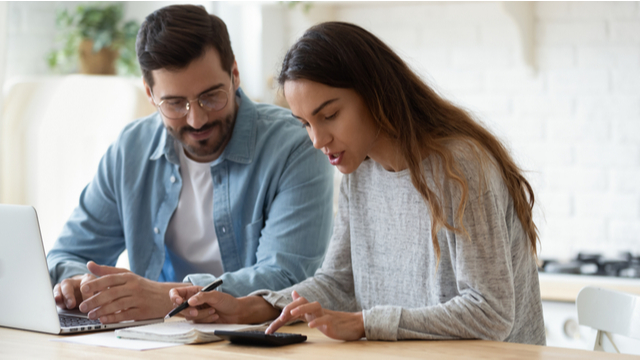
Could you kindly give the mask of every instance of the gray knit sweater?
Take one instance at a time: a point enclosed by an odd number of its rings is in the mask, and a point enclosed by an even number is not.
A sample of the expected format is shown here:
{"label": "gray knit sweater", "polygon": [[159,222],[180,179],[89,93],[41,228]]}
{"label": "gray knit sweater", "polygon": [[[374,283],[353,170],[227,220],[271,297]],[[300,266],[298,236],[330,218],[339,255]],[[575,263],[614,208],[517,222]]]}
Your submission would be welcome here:
{"label": "gray knit sweater", "polygon": [[[366,336],[370,340],[429,339],[483,339],[545,345],[545,335],[536,264],[506,186],[493,164],[485,166],[484,183],[479,182],[479,167],[475,156],[459,148],[456,157],[469,185],[469,198],[463,220],[470,237],[466,238],[445,229],[439,230],[440,262],[436,272],[436,254],[432,245],[430,211],[411,182],[409,171],[389,172],[372,160],[367,160],[353,173],[344,177],[340,189],[339,209],[330,246],[322,266],[313,277],[279,292],[264,291],[255,292],[277,308],[282,308],[292,301],[291,292],[295,290],[310,301],[317,301],[327,309],[352,312],[362,311]],[[443,185],[442,197],[448,222],[452,224],[461,195],[456,185],[440,180]],[[428,185],[435,190],[434,178],[428,174]],[[428,168],[431,161],[428,157],[423,163]]]}

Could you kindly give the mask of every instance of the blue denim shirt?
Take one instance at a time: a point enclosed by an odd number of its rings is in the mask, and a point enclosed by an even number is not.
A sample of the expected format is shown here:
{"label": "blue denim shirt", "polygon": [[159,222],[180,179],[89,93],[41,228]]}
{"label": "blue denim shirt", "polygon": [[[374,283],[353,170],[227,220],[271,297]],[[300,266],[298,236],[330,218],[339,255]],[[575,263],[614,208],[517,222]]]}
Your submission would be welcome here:
{"label": "blue denim shirt", "polygon": [[[241,100],[231,140],[219,158],[210,165],[214,188],[214,224],[225,272],[221,277],[225,283],[218,289],[238,297],[259,289],[277,290],[288,287],[313,275],[322,262],[330,237],[332,218],[333,171],[323,153],[314,149],[306,132],[287,110],[271,105],[252,103],[239,88],[237,94]],[[52,285],[70,276],[87,273],[86,264],[90,259],[100,264],[114,266],[119,255],[127,248],[131,271],[148,279],[160,281],[186,281],[202,286],[214,280],[213,274],[195,274],[188,263],[171,252],[165,245],[165,234],[170,219],[177,207],[182,183],[179,167],[179,158],[174,147],[174,138],[167,133],[160,117],[157,113],[127,125],[102,158],[96,176],[81,193],[79,205],[73,212],[47,258]]]}

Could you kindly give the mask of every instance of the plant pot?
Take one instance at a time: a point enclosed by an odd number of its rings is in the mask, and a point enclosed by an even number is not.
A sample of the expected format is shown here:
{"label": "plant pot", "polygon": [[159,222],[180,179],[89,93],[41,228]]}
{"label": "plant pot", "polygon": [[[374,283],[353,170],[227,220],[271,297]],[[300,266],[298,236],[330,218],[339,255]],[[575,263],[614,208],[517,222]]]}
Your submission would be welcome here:
{"label": "plant pot", "polygon": [[80,44],[79,49],[80,71],[83,74],[116,75],[115,63],[119,55],[118,51],[110,47],[108,48],[104,48],[97,52],[93,52],[93,41],[85,38]]}

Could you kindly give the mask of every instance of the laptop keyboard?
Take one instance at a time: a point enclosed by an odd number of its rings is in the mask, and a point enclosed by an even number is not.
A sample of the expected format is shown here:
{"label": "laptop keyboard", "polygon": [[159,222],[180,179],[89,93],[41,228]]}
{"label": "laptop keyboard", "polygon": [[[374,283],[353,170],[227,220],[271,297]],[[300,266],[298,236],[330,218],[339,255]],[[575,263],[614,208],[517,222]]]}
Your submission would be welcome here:
{"label": "laptop keyboard", "polygon": [[85,326],[83,327],[94,325],[102,325],[98,319],[92,320],[87,318],[75,317],[73,316],[59,315],[59,319],[60,321],[61,327],[74,327]]}

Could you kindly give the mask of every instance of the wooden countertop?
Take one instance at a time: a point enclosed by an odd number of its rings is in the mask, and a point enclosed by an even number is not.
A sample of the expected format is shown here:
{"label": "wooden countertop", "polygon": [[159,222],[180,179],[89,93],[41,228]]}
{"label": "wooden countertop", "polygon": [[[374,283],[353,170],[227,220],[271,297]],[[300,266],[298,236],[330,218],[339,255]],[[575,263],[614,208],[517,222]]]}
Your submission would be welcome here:
{"label": "wooden countertop", "polygon": [[577,275],[559,274],[539,273],[541,296],[542,300],[570,302],[575,302],[577,295],[582,288],[588,285],[617,290],[629,293],[640,295],[640,279],[635,279],[611,277]]}
{"label": "wooden countertop", "polygon": [[398,342],[364,341],[345,342],[329,339],[316,329],[309,329],[304,323],[282,328],[283,332],[303,333],[309,337],[305,343],[275,348],[264,348],[233,345],[225,341],[198,345],[188,345],[144,351],[136,351],[49,341],[60,336],[4,328],[0,328],[0,359],[75,359],[80,358],[103,359],[151,359],[156,360],[171,359],[300,359],[310,360],[317,359],[359,359],[419,358],[450,359],[561,359],[599,360],[616,359],[637,359],[637,356],[613,354],[581,350],[477,340],[443,341],[402,341]]}

